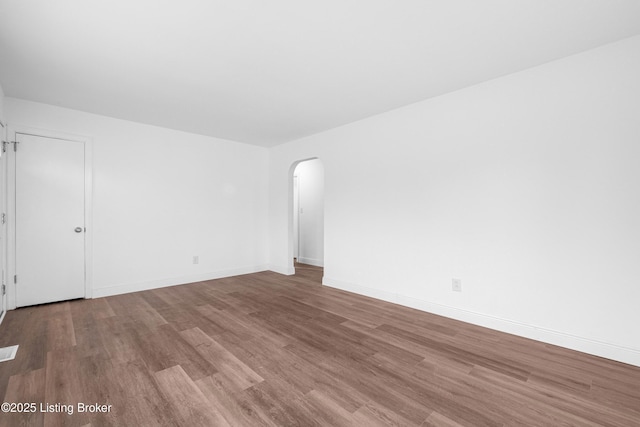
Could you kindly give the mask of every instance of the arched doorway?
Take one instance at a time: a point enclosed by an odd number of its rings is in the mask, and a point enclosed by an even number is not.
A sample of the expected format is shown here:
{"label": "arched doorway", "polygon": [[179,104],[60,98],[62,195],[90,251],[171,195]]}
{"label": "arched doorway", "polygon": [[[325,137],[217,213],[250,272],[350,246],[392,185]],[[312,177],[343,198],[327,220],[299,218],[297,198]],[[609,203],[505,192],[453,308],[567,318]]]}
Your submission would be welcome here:
{"label": "arched doorway", "polygon": [[291,215],[290,228],[290,241],[292,257],[291,261],[295,268],[305,266],[324,267],[324,167],[320,159],[313,158],[296,162],[291,169],[291,186],[292,190],[290,211]]}

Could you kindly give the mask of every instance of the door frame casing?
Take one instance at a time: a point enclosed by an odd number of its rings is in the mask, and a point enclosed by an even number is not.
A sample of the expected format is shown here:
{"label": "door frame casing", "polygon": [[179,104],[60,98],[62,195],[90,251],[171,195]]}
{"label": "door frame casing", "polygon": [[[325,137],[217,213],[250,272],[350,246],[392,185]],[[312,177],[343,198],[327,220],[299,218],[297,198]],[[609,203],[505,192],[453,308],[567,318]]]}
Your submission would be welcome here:
{"label": "door frame casing", "polygon": [[[16,141],[17,134],[26,134],[35,136],[84,143],[84,210],[85,220],[84,269],[84,278],[85,300],[93,297],[92,275],[93,219],[92,205],[93,181],[93,143],[92,138],[84,136],[57,131],[36,128],[24,126],[18,126],[8,125],[8,136],[10,141]],[[12,278],[16,275],[16,188],[16,157],[12,147],[8,146],[5,155],[7,159],[6,165],[7,177],[7,241],[7,310],[15,309],[17,305],[16,296],[17,285]]]}

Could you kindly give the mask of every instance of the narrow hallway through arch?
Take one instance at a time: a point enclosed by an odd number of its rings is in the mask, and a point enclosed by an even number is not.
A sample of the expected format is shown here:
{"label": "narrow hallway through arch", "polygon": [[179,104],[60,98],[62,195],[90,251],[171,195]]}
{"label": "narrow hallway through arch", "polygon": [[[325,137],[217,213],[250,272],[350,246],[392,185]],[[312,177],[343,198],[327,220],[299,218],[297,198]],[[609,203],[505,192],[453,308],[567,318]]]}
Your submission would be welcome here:
{"label": "narrow hallway through arch", "polygon": [[308,280],[321,285],[322,284],[322,280],[324,268],[307,264],[299,263],[294,257],[295,277],[299,277],[303,279]]}

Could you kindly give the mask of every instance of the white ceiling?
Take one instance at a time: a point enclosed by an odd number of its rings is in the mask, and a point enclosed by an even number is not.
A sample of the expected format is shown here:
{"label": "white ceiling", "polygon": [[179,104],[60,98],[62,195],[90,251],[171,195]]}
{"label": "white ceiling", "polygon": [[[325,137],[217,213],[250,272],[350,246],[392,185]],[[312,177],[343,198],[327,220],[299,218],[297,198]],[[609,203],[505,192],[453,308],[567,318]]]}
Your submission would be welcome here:
{"label": "white ceiling", "polygon": [[5,95],[135,121],[269,147],[322,131],[395,108],[553,60],[640,33],[640,0],[257,0],[0,0],[0,82]]}

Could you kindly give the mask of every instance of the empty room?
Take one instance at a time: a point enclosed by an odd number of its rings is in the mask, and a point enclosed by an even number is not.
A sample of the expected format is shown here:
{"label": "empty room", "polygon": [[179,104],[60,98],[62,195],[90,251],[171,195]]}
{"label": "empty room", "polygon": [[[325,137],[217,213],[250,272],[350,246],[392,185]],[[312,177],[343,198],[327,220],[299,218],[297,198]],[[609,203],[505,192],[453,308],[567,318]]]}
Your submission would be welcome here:
{"label": "empty room", "polygon": [[640,2],[633,0],[507,0],[201,1],[0,0],[0,260],[2,275],[0,327],[0,426],[640,426]]}

